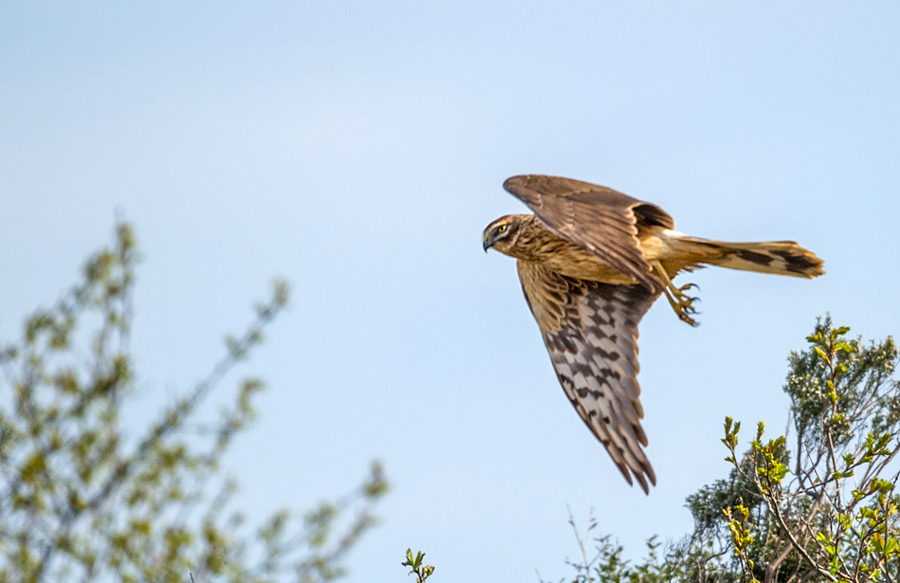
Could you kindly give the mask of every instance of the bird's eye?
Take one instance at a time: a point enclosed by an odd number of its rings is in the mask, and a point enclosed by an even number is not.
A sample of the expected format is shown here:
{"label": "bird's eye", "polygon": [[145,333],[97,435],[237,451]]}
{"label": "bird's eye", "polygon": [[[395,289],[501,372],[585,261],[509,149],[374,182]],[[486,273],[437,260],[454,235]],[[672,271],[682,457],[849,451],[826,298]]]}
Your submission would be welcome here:
{"label": "bird's eye", "polygon": [[501,225],[498,229],[498,233],[504,233],[507,229],[507,225]]}

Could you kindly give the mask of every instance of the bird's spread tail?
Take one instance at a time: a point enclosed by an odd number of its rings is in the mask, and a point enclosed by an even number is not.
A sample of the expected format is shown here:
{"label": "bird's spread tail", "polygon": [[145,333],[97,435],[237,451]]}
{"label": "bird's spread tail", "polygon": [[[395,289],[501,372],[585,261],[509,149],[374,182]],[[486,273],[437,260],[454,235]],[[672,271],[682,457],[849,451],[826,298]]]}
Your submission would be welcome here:
{"label": "bird's spread tail", "polygon": [[684,246],[683,250],[695,258],[697,264],[709,264],[733,269],[809,278],[816,277],[823,274],[822,261],[816,255],[792,241],[744,243],[729,243],[685,236],[678,238],[678,244]]}

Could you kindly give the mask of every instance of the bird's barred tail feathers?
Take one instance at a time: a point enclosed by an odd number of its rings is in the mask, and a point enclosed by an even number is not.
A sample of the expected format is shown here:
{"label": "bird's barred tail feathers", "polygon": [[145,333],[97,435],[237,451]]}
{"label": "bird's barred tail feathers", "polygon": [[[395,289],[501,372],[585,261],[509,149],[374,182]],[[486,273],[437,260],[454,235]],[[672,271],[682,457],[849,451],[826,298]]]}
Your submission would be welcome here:
{"label": "bird's barred tail feathers", "polygon": [[684,245],[686,251],[697,257],[697,263],[709,264],[739,270],[812,278],[824,274],[823,263],[816,255],[792,241],[741,243],[729,243],[685,236],[677,238],[680,245]]}

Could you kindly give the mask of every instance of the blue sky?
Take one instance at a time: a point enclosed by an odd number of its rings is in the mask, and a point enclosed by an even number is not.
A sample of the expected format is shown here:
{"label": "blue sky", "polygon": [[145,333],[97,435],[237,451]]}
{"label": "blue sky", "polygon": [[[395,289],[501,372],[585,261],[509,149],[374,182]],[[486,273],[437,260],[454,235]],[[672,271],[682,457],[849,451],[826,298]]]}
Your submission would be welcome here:
{"label": "blue sky", "polygon": [[[403,580],[402,555],[408,546],[425,549],[441,581],[524,581],[563,576],[563,559],[576,551],[567,523],[566,504],[583,520],[594,507],[602,531],[615,535],[635,555],[651,534],[677,538],[692,526],[683,498],[727,471],[720,439],[724,415],[784,428],[786,358],[825,312],[869,339],[900,332],[896,260],[900,173],[900,7],[888,2],[719,3],[505,2],[194,2],[161,1],[145,6],[102,3],[0,3],[0,337],[13,338],[25,313],[52,302],[73,281],[85,256],[108,239],[117,209],[135,223],[145,258],[139,274],[135,347],[145,401],[156,404],[201,377],[219,355],[222,335],[242,328],[274,275],[286,277],[294,289],[292,308],[271,330],[266,344],[240,372],[265,376],[270,388],[260,399],[260,420],[233,449],[227,464],[243,485],[238,504],[255,517],[286,504],[302,510],[357,483],[370,459],[382,459],[395,488],[381,510],[385,521],[352,556],[350,581]],[[481,231],[494,217],[525,209],[500,188],[505,177],[523,173],[557,174],[604,184],[663,207],[687,234],[730,240],[795,239],[824,259],[827,276],[810,281],[710,269],[683,278],[701,285],[701,326],[688,328],[661,301],[641,326],[641,379],[650,457],[660,483],[648,496],[627,485],[563,396],[521,293],[512,259],[480,250]]]}

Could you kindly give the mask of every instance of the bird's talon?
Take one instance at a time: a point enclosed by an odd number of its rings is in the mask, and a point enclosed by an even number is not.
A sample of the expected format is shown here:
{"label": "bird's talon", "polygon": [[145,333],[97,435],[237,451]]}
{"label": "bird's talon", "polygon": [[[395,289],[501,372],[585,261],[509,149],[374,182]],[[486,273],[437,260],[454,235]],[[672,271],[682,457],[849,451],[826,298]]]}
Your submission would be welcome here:
{"label": "bird's talon", "polygon": [[691,316],[699,313],[694,306],[694,302],[700,302],[698,297],[688,296],[685,292],[693,287],[699,287],[694,284],[687,284],[678,288],[671,286],[666,289],[666,296],[679,318],[683,321],[693,326],[698,324]]}
{"label": "bird's talon", "polygon": [[679,319],[693,326],[697,326],[697,322],[690,316],[699,313],[693,306],[694,302],[700,302],[698,297],[688,296],[686,292],[694,287],[700,289],[698,285],[693,283],[688,283],[679,287],[675,287],[665,269],[658,261],[653,266],[659,276],[665,285],[664,292],[669,302]]}

